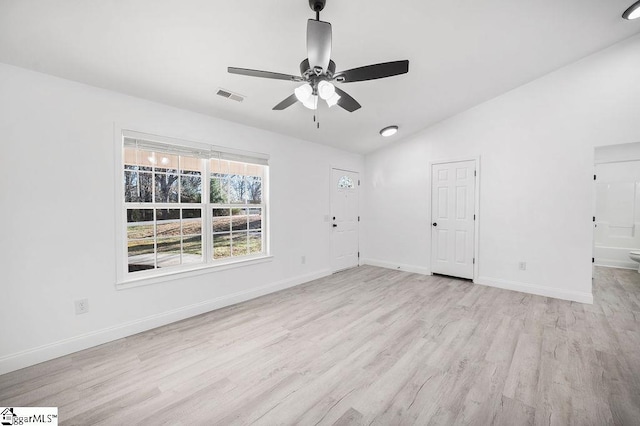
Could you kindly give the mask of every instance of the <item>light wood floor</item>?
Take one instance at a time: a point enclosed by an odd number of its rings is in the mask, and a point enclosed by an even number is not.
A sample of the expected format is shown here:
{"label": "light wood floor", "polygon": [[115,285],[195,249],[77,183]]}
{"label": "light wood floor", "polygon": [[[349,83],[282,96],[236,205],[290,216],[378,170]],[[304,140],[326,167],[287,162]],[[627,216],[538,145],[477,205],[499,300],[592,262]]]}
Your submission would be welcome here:
{"label": "light wood floor", "polygon": [[471,424],[640,425],[640,275],[636,271],[598,268],[594,283],[595,305],[585,305],[481,286],[441,277],[431,277],[365,266],[287,290],[93,348],[0,377],[0,406],[58,406],[62,424],[262,424],[339,424]]}

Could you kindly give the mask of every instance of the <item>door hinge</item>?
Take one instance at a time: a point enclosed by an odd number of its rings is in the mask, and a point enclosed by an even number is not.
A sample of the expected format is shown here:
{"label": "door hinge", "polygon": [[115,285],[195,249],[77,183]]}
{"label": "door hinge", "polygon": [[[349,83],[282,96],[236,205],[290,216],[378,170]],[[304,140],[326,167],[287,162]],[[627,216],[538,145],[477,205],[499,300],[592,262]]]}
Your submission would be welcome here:
{"label": "door hinge", "polygon": [[593,217],[593,222],[597,221],[596,220],[596,218],[594,215]]}
{"label": "door hinge", "polygon": [[477,171],[475,169],[474,171],[474,177],[478,176],[477,175]]}
{"label": "door hinge", "polygon": [[473,258],[472,263],[475,264],[475,258]]}
{"label": "door hinge", "polygon": [[358,186],[360,186],[361,182],[360,183],[360,179],[358,179]]}
{"label": "door hinge", "polygon": [[358,223],[360,220],[360,217],[359,215],[357,221],[358,219]]}
{"label": "door hinge", "polygon": [[474,213],[473,218],[474,222],[476,220],[476,216]]}
{"label": "door hinge", "polygon": [[596,175],[594,173],[594,180],[596,180]]}
{"label": "door hinge", "polygon": [[596,262],[595,261],[595,258],[592,257],[592,263]]}
{"label": "door hinge", "polygon": [[357,253],[358,259],[360,256],[360,252]]}

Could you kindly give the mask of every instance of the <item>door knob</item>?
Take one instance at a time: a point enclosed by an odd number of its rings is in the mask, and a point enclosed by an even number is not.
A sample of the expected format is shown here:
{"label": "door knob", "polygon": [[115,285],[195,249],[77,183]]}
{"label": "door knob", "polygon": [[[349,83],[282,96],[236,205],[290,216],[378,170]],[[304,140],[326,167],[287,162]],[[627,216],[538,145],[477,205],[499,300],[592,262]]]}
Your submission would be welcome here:
{"label": "door knob", "polygon": [[332,225],[334,228],[338,226],[337,224],[334,224]]}
{"label": "door knob", "polygon": [[437,225],[437,223],[435,222],[432,224],[435,228]]}

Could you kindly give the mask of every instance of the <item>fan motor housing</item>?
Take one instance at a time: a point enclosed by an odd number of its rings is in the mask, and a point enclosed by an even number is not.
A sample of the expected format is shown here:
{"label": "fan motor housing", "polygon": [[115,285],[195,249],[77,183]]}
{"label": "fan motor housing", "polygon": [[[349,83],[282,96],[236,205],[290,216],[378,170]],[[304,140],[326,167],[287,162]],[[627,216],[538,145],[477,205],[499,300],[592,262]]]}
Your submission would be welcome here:
{"label": "fan motor housing", "polygon": [[[300,64],[300,73],[303,77],[310,74],[314,74],[312,69],[311,71],[309,61],[308,59],[304,59]],[[330,59],[329,63],[328,68],[325,74],[330,78],[332,77],[335,72],[336,65],[334,61]]]}
{"label": "fan motor housing", "polygon": [[317,12],[322,11],[325,6],[326,2],[326,0],[309,0],[309,5],[311,9],[315,12]]}

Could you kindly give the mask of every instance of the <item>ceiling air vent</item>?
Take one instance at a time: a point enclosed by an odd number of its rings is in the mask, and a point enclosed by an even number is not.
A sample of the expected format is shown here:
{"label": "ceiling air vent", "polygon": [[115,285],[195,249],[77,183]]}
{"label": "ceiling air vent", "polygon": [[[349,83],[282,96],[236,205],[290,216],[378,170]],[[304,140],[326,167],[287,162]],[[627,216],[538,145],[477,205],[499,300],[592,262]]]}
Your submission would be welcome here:
{"label": "ceiling air vent", "polygon": [[219,89],[216,94],[225,98],[233,100],[238,102],[242,102],[243,101],[245,97],[242,95],[228,91],[224,89]]}

